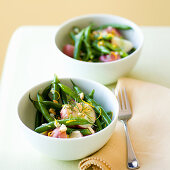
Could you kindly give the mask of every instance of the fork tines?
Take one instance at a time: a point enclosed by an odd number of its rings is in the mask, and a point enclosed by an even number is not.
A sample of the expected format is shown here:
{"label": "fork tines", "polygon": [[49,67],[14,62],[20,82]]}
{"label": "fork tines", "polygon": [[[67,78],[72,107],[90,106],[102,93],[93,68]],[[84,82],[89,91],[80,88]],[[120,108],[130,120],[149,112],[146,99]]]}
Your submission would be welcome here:
{"label": "fork tines", "polygon": [[119,93],[118,91],[116,95],[119,103],[120,109],[120,111],[127,111],[131,112],[131,110],[129,102],[127,95],[126,90],[125,88],[119,88]]}

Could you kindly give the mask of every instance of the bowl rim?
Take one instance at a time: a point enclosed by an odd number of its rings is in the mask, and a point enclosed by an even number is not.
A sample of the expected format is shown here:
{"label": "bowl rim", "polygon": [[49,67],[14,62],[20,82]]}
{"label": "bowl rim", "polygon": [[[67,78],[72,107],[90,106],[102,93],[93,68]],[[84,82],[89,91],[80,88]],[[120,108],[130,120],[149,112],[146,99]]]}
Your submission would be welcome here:
{"label": "bowl rim", "polygon": [[119,106],[118,101],[114,93],[108,88],[102,84],[97,82],[96,81],[83,78],[72,77],[66,78],[68,77],[61,77],[63,78],[59,78],[59,80],[68,80],[72,79],[86,81],[87,83],[90,82],[96,84],[97,86],[101,86],[111,93],[112,93],[113,97],[113,99],[114,97],[116,102],[117,108],[117,112],[114,113],[114,118],[110,124],[106,127],[100,131],[90,135],[85,136],[78,138],[55,138],[47,136],[41,134],[36,132],[25,125],[22,121],[20,117],[19,110],[21,103],[25,96],[25,95],[29,94],[30,91],[39,86],[43,85],[47,83],[49,83],[53,80],[44,81],[40,83],[35,85],[31,88],[25,91],[20,98],[18,103],[17,110],[17,116],[19,120],[19,123],[31,133],[39,136],[47,140],[56,141],[60,141],[65,142],[81,140],[87,140],[89,138],[96,138],[94,137],[103,134],[109,127],[110,129],[112,125],[117,122],[119,111]]}
{"label": "bowl rim", "polygon": [[[73,62],[81,64],[81,63],[91,65],[105,65],[115,63],[121,62],[125,61],[140,51],[143,45],[144,41],[144,36],[139,26],[132,21],[126,18],[120,16],[109,14],[95,13],[97,14],[90,14],[78,16],[70,19],[66,21],[59,26],[57,31],[55,35],[54,41],[55,45],[57,51],[67,59]],[[116,18],[127,21],[128,22],[131,24],[132,29],[137,30],[138,33],[141,40],[141,42],[135,51],[127,56],[118,60],[107,62],[89,62],[78,60],[75,59],[68,56],[61,51],[58,47],[56,43],[56,41],[57,37],[62,29],[62,28],[66,26],[72,22],[79,20],[81,20],[92,17],[103,17],[103,16],[107,17],[111,17]]]}

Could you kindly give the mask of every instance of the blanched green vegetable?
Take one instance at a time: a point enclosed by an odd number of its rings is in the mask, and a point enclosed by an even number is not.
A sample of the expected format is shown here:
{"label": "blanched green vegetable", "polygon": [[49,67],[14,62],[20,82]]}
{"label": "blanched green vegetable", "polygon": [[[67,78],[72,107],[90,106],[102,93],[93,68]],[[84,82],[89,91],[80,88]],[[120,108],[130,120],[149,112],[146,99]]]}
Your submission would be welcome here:
{"label": "blanched green vegetable", "polygon": [[80,59],[80,55],[81,51],[79,50],[81,50],[81,46],[83,41],[84,35],[84,28],[82,31],[78,33],[75,37],[75,43],[74,54],[74,58],[78,60]]}
{"label": "blanched green vegetable", "polygon": [[82,125],[90,124],[90,122],[85,119],[79,118],[74,118],[70,119],[65,119],[53,121],[46,124],[44,124],[40,126],[35,129],[36,132],[41,133],[45,131],[46,131],[56,128],[55,124],[56,122],[60,124],[63,124],[67,126]]}
{"label": "blanched green vegetable", "polygon": [[43,100],[42,96],[38,93],[37,92],[37,97],[40,110],[43,115],[47,121],[48,122],[54,121],[54,118],[51,117],[47,109],[44,104],[41,103]]}
{"label": "blanched green vegetable", "polygon": [[[98,27],[95,27],[95,26],[91,24],[84,28],[80,29],[79,27],[75,27],[71,30],[69,34],[72,40],[72,44],[66,44],[63,48],[63,53],[75,59],[88,62],[111,62],[125,57],[132,53],[134,51],[130,51],[134,48],[132,43],[128,40],[125,39],[124,35],[122,30],[128,30],[132,29],[130,26],[116,23],[113,23],[109,24],[105,24]],[[113,53],[117,55],[114,57]]]}
{"label": "blanched green vegetable", "polygon": [[131,27],[126,25],[120,24],[104,24],[106,25],[102,25],[98,27],[93,28],[93,30],[99,30],[104,29],[110,26],[110,27],[115,28],[121,30],[126,30],[133,29]]}
{"label": "blanched green vegetable", "polygon": [[[99,104],[93,99],[95,91],[93,89],[89,95],[86,94],[71,80],[73,84],[73,89],[61,83],[60,82],[55,74],[53,82],[48,86],[40,93],[40,89],[37,94],[37,99],[32,100],[29,94],[30,100],[33,104],[36,110],[35,119],[35,132],[40,133],[47,136],[59,138],[68,138],[70,134],[70,138],[75,137],[80,137],[93,134],[101,130],[107,126],[111,121],[110,117],[100,104]],[[50,91],[55,90],[53,89],[57,90],[57,95],[56,95]],[[55,99],[57,100],[51,100],[51,98]]]}

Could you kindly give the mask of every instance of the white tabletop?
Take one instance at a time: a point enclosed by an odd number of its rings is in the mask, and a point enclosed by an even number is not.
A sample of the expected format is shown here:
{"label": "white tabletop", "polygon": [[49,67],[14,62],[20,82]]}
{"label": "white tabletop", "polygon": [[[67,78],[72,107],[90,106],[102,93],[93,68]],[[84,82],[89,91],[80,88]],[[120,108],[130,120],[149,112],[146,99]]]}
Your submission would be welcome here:
{"label": "white tabletop", "polygon": [[[77,170],[78,161],[57,161],[49,158],[41,154],[32,147],[20,132],[17,123],[17,104],[20,97],[26,90],[36,84],[46,80],[52,79],[55,72],[59,77],[66,76],[61,67],[52,61],[56,57],[56,53],[54,39],[57,28],[56,26],[26,26],[18,29],[13,35],[10,42],[6,58],[1,81],[0,108],[0,128],[1,132],[0,143],[0,170],[12,169],[15,170],[22,169],[27,170],[39,170],[37,169],[46,170]],[[141,27],[145,38],[144,47],[141,56],[137,64],[128,76],[139,79],[156,83],[170,88],[170,55],[169,51],[170,31],[170,27]]]}

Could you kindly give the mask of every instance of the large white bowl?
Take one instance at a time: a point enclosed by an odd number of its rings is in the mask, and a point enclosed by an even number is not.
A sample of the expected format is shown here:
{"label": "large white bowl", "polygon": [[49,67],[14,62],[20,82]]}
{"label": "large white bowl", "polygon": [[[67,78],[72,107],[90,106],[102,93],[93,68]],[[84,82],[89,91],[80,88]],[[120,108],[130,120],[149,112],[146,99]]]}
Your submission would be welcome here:
{"label": "large white bowl", "polygon": [[[81,77],[91,79],[99,82],[105,84],[110,84],[114,82],[120,77],[126,75],[133,67],[136,63],[142,48],[143,42],[143,35],[140,29],[136,24],[129,20],[121,17],[117,16],[102,14],[94,14],[92,15],[88,15],[77,17],[66,22],[61,25],[58,30],[55,37],[56,49],[57,56],[56,59],[56,63],[60,63],[63,67],[63,71],[67,74],[67,76]],[[131,30],[121,31],[124,36],[133,43],[133,44],[136,49],[136,51],[131,54],[123,59],[111,62],[103,63],[95,63],[80,61],[69,57],[62,52],[62,49],[65,44],[68,44],[70,41],[69,33],[73,27],[74,26],[80,26],[78,27],[83,28],[85,27],[92,23],[93,23],[98,26],[103,24],[114,23],[124,24],[132,27],[132,29]]]}
{"label": "large white bowl", "polygon": [[[112,134],[116,124],[118,115],[119,108],[117,100],[115,96],[109,89],[102,85],[96,82],[89,80],[73,78],[72,79],[84,92],[88,94],[93,89],[95,89],[95,93],[94,97],[96,101],[102,105],[106,111],[113,111],[113,119],[110,125],[109,125],[104,129],[92,135],[84,137],[78,138],[67,139],[55,138],[50,137],[39,134],[33,131],[34,127],[35,117],[35,113],[36,111],[33,105],[29,99],[29,94],[31,94],[31,97],[35,97],[39,89],[43,89],[51,83],[51,81],[44,82],[34,87],[26,92],[20,100],[18,106],[18,113],[20,128],[27,138],[27,139],[36,149],[45,154],[49,156],[58,160],[74,160],[83,158],[97,151],[108,141]],[[72,87],[72,85],[69,78],[60,79],[61,83]]]}

